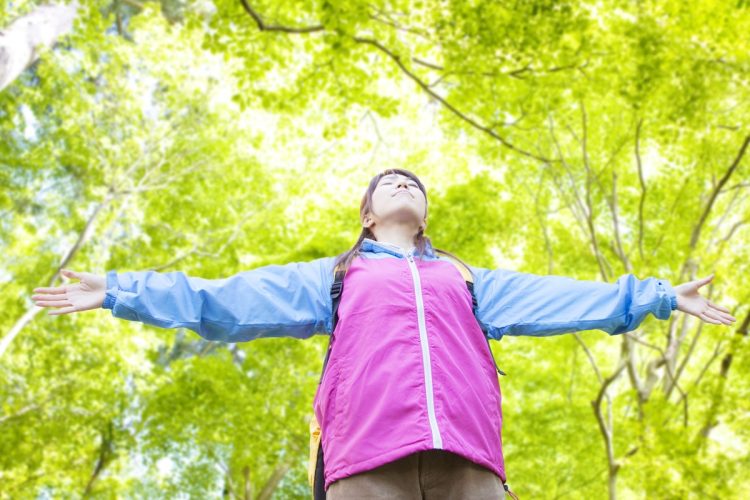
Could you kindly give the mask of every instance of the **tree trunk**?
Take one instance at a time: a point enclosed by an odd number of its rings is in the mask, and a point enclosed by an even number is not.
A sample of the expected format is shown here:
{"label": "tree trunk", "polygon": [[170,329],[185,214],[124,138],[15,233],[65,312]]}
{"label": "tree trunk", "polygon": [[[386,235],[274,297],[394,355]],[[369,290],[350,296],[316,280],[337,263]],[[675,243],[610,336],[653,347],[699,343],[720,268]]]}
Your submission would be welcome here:
{"label": "tree trunk", "polygon": [[[113,198],[112,195],[107,195],[103,201],[97,206],[92,214],[88,219],[82,231],[80,232],[76,242],[68,251],[59,264],[55,273],[48,283],[48,286],[53,286],[60,277],[62,269],[64,269],[84,244],[88,241],[94,230],[94,226],[97,216],[109,205]],[[2,357],[10,344],[25,326],[29,324],[34,318],[43,308],[33,305],[23,315],[0,340],[0,357]]]}
{"label": "tree trunk", "polygon": [[286,463],[282,463],[276,467],[266,482],[261,491],[256,498],[256,500],[270,500],[274,492],[278,487],[279,484],[290,469],[291,465]]}
{"label": "tree trunk", "polygon": [[27,68],[38,59],[40,49],[52,47],[58,38],[72,31],[74,18],[79,4],[75,1],[69,5],[55,5],[39,6],[30,13],[16,20],[5,29],[0,31],[0,92],[10,84]]}

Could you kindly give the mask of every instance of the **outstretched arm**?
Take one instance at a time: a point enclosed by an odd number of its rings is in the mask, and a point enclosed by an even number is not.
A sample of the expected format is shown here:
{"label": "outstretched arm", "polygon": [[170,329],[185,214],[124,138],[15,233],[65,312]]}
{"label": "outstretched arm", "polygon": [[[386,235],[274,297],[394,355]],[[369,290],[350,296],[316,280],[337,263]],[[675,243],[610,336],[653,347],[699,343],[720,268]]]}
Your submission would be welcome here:
{"label": "outstretched arm", "polygon": [[597,329],[616,334],[633,330],[651,313],[659,319],[669,319],[672,310],[679,309],[714,324],[728,324],[735,320],[725,308],[715,305],[699,295],[698,290],[712,278],[686,283],[673,288],[667,280],[652,278],[641,280],[630,274],[622,276],[614,284],[577,280],[555,276],[543,276],[509,271],[474,268],[475,286],[478,303],[477,315],[492,338],[498,339],[505,335],[521,335],[544,336],[586,330]]}
{"label": "outstretched arm", "polygon": [[309,262],[267,266],[241,273],[226,279],[213,280],[191,277],[179,272],[167,273],[148,272],[108,273],[106,278],[88,273],[65,272],[65,276],[79,280],[79,282],[58,287],[36,289],[33,298],[38,306],[59,308],[49,314],[64,314],[102,307],[111,310],[115,317],[167,328],[185,327],[195,331],[206,339],[232,342],[245,341],[260,337],[288,336],[302,338],[330,330],[331,310],[329,290],[333,277],[333,257]]}

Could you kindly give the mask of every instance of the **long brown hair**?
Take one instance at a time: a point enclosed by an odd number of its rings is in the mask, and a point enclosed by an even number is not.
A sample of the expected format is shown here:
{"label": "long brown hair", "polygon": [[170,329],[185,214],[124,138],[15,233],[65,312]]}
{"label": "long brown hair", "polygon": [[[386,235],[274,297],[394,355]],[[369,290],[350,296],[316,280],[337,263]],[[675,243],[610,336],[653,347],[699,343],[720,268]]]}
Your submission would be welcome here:
{"label": "long brown hair", "polygon": [[[415,174],[407,170],[401,169],[387,169],[373,177],[360,203],[360,221],[364,220],[364,217],[372,210],[372,196],[381,178],[388,175],[398,174],[407,177],[415,182],[424,195],[425,199],[425,219],[427,215],[427,195],[426,190],[423,184]],[[358,255],[360,247],[365,238],[377,240],[374,234],[369,228],[363,228],[356,242],[352,248],[338,257],[335,265],[341,270],[347,271],[353,259]],[[415,237],[415,245],[418,255],[422,256],[427,248],[431,243],[429,238],[424,235],[424,227],[421,227]]]}

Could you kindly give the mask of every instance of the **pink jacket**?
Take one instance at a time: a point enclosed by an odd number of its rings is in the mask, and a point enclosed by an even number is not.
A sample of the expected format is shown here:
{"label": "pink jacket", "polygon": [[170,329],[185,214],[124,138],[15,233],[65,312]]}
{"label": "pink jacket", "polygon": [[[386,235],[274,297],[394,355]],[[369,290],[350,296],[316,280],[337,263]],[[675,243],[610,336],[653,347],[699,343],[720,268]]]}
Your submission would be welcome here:
{"label": "pink jacket", "polygon": [[346,276],[329,363],[315,399],[315,411],[322,428],[322,443],[325,459],[325,487],[338,479],[369,470],[422,450],[441,449],[456,453],[493,471],[505,481],[505,474],[501,444],[501,395],[494,364],[488,345],[472,311],[470,294],[461,275],[452,263],[442,260],[422,260],[410,258],[355,259]]}

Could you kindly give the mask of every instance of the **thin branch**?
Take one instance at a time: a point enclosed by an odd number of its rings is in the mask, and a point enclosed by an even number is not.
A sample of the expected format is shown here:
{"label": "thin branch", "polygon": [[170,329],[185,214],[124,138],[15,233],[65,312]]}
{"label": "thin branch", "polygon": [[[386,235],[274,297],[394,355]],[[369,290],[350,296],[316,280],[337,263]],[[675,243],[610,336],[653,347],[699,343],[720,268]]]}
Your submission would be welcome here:
{"label": "thin branch", "polygon": [[[701,320],[698,324],[696,332],[689,346],[688,351],[682,360],[675,373],[675,381],[679,380],[683,373],[685,368],[695,349],[698,340],[701,336],[703,329],[703,323]],[[669,394],[666,395],[669,397]]]}
{"label": "thin branch", "polygon": [[546,163],[553,161],[545,157],[534,154],[518,147],[508,141],[492,129],[481,124],[474,119],[463,113],[450,103],[446,99],[435,92],[428,84],[423,81],[407,68],[403,63],[400,56],[396,55],[376,40],[362,37],[353,37],[354,41],[372,46],[379,50],[393,60],[402,71],[405,74],[428,94],[439,102],[456,116],[478,130],[484,132],[500,142],[504,146],[524,156]]}
{"label": "thin branch", "polygon": [[716,234],[718,233],[722,226],[728,218],[736,213],[735,206],[739,201],[740,206],[748,196],[739,197],[744,193],[737,189],[732,195],[730,200],[726,206],[723,213],[715,224],[711,233],[707,247],[711,248],[715,241]]}
{"label": "thin branch", "polygon": [[394,28],[399,31],[416,35],[424,39],[432,41],[429,33],[413,28],[404,26],[394,21],[389,19],[385,19],[375,14],[370,14],[369,17],[371,19]]}
{"label": "thin branch", "polygon": [[[444,71],[444,67],[441,66],[434,63],[428,62],[416,57],[412,57],[411,60],[416,64],[432,69],[440,71]],[[442,76],[441,79],[443,78]]]}
{"label": "thin branch", "polygon": [[[576,219],[583,233],[587,233],[587,224],[584,222],[587,217],[587,212],[579,194],[577,184],[572,174],[572,170],[568,164],[564,156],[555,132],[552,115],[548,114],[549,131],[557,152],[559,159],[567,174],[570,181],[570,189],[564,189],[561,183],[555,174],[554,170],[550,169],[557,187],[564,200],[569,197],[569,192],[573,193],[573,204],[568,203],[569,208]],[[574,206],[578,208],[580,215],[574,208]]]}
{"label": "thin branch", "polygon": [[136,0],[120,0],[122,3],[137,9],[141,11],[144,7],[144,5]]}
{"label": "thin branch", "polygon": [[636,128],[635,147],[636,165],[637,163],[639,181],[641,189],[641,195],[639,200],[638,221],[639,219],[638,242],[639,253],[642,262],[644,255],[643,251],[644,223],[644,216],[643,214],[645,201],[647,193],[647,189],[644,178],[642,160],[640,152],[640,143],[641,131],[643,123],[643,119],[640,119]]}
{"label": "thin branch", "polygon": [[709,368],[722,352],[722,348],[724,347],[724,341],[719,340],[716,345],[712,354],[708,361],[706,362],[692,384],[691,390],[698,386],[702,380]]}
{"label": "thin branch", "polygon": [[743,343],[747,335],[750,324],[750,311],[735,331],[728,350],[722,360],[719,375],[719,387],[714,392],[710,407],[706,415],[705,422],[698,436],[698,447],[703,446],[712,429],[718,424],[717,417],[724,399],[724,393],[728,379],[728,375],[732,364],[735,350]]}
{"label": "thin branch", "polygon": [[664,355],[664,350],[657,346],[644,341],[638,337],[629,332],[627,332],[622,335],[629,337],[632,340],[651,349],[655,350],[660,353],[662,358]]}
{"label": "thin branch", "polygon": [[599,247],[598,240],[596,234],[594,216],[594,208],[591,199],[591,189],[592,175],[587,148],[588,133],[587,130],[587,116],[584,103],[582,100],[580,104],[582,116],[582,140],[580,141],[582,149],[582,156],[584,167],[586,172],[585,195],[585,201],[588,209],[586,219],[589,230],[590,240],[592,244],[602,278],[608,282],[610,275],[605,268],[605,263]]}
{"label": "thin branch", "polygon": [[281,481],[291,468],[291,464],[287,463],[281,463],[283,464],[277,465],[265,483],[259,494],[257,496],[255,500],[270,500]]}
{"label": "thin branch", "polygon": [[244,484],[244,500],[251,500],[251,488],[250,473],[249,466],[246,465],[242,470],[243,474]]}
{"label": "thin branch", "polygon": [[26,414],[36,410],[40,409],[40,406],[36,404],[31,404],[22,408],[14,413],[6,415],[0,417],[0,424],[1,424],[12,419],[18,418]]}
{"label": "thin branch", "polygon": [[[678,212],[676,209],[679,202],[683,200],[683,194],[691,179],[691,176],[684,176],[683,182],[679,190],[675,196],[669,209],[666,211],[667,215],[667,219],[662,221],[662,227],[670,227],[672,220]],[[670,232],[666,231],[659,231],[659,238],[657,242],[653,247],[651,251],[651,257],[653,257],[659,249],[665,237]]]}
{"label": "thin branch", "polygon": [[584,342],[578,333],[573,333],[573,336],[582,348],[584,351],[600,383],[603,384],[604,380],[592,354],[590,350]]}
{"label": "thin branch", "polygon": [[101,434],[101,442],[97,462],[90,478],[83,493],[82,497],[88,497],[91,493],[94,483],[99,477],[101,473],[114,456],[114,433],[112,421],[110,421],[105,429]]}
{"label": "thin branch", "polygon": [[545,221],[546,219],[546,214],[543,214],[540,209],[539,195],[543,186],[544,170],[540,174],[540,179],[538,185],[538,189],[535,198],[535,211],[541,227],[545,243],[545,248],[548,259],[548,274],[554,274],[554,255],[551,240],[548,233],[548,227]]}
{"label": "thin branch", "polygon": [[745,188],[750,187],[750,182],[743,182],[736,184],[723,190],[723,192],[728,192],[734,190],[742,189]]}
{"label": "thin branch", "polygon": [[[680,329],[680,335],[671,337],[664,357],[669,374],[673,373],[676,365],[680,349],[686,337],[689,328],[691,316],[684,314],[682,317],[682,323]],[[665,396],[668,398],[672,391],[676,382],[676,378],[672,375],[671,379],[667,379],[664,384]],[[709,287],[708,299],[711,300],[712,291],[712,287]]]}
{"label": "thin branch", "polygon": [[633,344],[633,337],[626,334],[623,338],[623,350],[627,365],[627,372],[632,385],[636,391],[637,397],[639,420],[643,420],[644,415],[643,406],[647,398],[643,385],[639,376],[635,361],[635,350]]}
{"label": "thin branch", "polygon": [[626,272],[631,273],[633,272],[632,264],[623,249],[619,226],[619,220],[617,198],[617,174],[613,169],[612,174],[612,194],[609,200],[608,199],[613,221],[616,247],[616,252],[623,264]]}
{"label": "thin branch", "polygon": [[699,239],[703,227],[710,213],[714,203],[717,197],[726,183],[739,165],[750,143],[750,134],[745,138],[734,160],[712,192],[701,216],[693,231],[689,245],[691,250],[695,248]]}
{"label": "thin branch", "polygon": [[[92,213],[88,218],[84,226],[75,242],[68,250],[65,255],[61,260],[55,272],[48,282],[48,286],[52,286],[60,278],[61,272],[69,263],[89,238],[93,232],[95,220],[105,207],[107,207],[114,197],[111,192],[105,196],[104,200],[97,205]],[[43,308],[35,305],[29,308],[13,325],[0,341],[0,357],[2,357],[9,346],[26,325],[32,321],[33,319]]]}
{"label": "thin branch", "polygon": [[615,459],[612,424],[606,422],[601,408],[602,402],[608,395],[607,391],[609,386],[616,380],[625,368],[626,364],[623,360],[612,374],[602,382],[600,389],[595,400],[591,402],[599,427],[601,433],[605,443],[605,447],[607,456],[609,477],[609,496],[610,500],[614,500],[616,496],[616,478],[620,465]]}
{"label": "thin branch", "polygon": [[[436,100],[457,117],[474,128],[485,133],[498,141],[504,146],[524,156],[549,164],[552,160],[519,148],[500,135],[491,128],[483,125],[473,118],[462,112],[431,88],[429,84],[425,82],[405,66],[400,56],[396,54],[374,39],[357,36],[352,36],[352,40],[358,43],[372,46],[390,58],[408,78],[413,81],[429,95]],[[253,19],[261,31],[271,31],[300,34],[316,32],[325,30],[324,26],[320,24],[303,27],[293,27],[278,25],[271,25],[264,22],[262,18],[249,4],[247,0],[241,0],[244,9]]]}
{"label": "thin branch", "polygon": [[240,0],[242,5],[245,10],[255,21],[260,31],[274,31],[288,33],[301,34],[322,31],[326,28],[321,24],[303,27],[292,27],[277,25],[266,24],[261,17],[249,4],[246,0]]}

